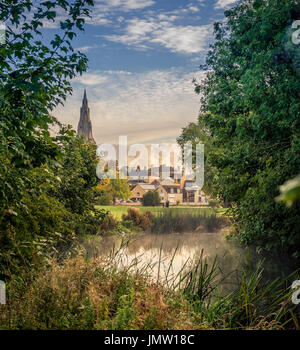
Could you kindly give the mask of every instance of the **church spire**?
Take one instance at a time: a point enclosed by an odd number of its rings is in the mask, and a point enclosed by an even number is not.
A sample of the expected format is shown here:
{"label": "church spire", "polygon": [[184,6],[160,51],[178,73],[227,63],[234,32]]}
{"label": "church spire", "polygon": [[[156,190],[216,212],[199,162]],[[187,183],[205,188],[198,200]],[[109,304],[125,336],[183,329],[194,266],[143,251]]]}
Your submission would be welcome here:
{"label": "church spire", "polygon": [[84,90],[83,105],[89,106],[88,105],[88,103],[86,90],[85,88]]}
{"label": "church spire", "polygon": [[77,133],[84,136],[85,141],[89,141],[95,144],[97,144],[96,143],[93,137],[92,130],[92,125],[90,117],[90,110],[88,106],[88,102],[86,90],[85,88],[82,104],[82,106],[80,110],[80,119],[78,125],[78,129]]}

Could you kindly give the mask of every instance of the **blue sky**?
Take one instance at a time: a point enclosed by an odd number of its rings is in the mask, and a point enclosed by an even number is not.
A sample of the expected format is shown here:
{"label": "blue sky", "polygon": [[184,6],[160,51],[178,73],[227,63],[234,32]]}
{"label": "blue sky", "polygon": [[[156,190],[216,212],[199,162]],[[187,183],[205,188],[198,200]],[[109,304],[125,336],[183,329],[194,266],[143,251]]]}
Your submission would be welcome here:
{"label": "blue sky", "polygon": [[[92,12],[92,18],[87,21],[85,32],[78,35],[74,42],[74,47],[86,54],[89,60],[89,71],[73,81],[74,94],[68,98],[64,107],[60,107],[53,113],[61,122],[72,125],[76,129],[79,118],[79,111],[84,88],[87,89],[93,127],[94,137],[97,143],[117,143],[119,135],[127,135],[130,143],[173,142],[180,133],[181,129],[189,122],[195,121],[200,107],[199,97],[193,91],[193,78],[201,79],[203,74],[198,67],[204,60],[209,45],[213,39],[213,22],[224,19],[224,10],[233,6],[237,0],[95,0],[95,7]],[[46,23],[45,26],[50,34],[56,30],[56,24]]]}

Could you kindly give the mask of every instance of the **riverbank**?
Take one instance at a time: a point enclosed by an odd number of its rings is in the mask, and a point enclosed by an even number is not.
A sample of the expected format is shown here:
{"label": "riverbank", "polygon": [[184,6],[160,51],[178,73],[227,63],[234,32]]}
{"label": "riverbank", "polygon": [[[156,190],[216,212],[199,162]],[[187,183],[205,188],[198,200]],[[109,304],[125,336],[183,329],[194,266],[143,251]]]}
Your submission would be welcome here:
{"label": "riverbank", "polygon": [[[8,298],[6,305],[0,305],[0,329],[107,329],[114,330],[145,329],[151,330],[180,329],[299,329],[296,306],[291,303],[291,291],[285,280],[265,282],[263,278],[263,269],[260,264],[255,270],[241,268],[236,275],[237,283],[225,296],[220,290],[224,267],[222,260],[209,256],[202,251],[193,262],[174,274],[175,257],[180,248],[168,247],[170,259],[164,267],[163,249],[159,241],[155,241],[157,252],[153,264],[140,260],[146,252],[139,252],[139,244],[137,242],[135,258],[131,258],[125,248],[134,249],[124,239],[122,243],[106,254],[83,251],[81,246],[73,250],[73,256],[61,261],[53,258],[47,261],[47,265],[20,278],[13,277],[7,286]],[[195,245],[190,236],[180,235],[183,244]],[[93,236],[94,241],[98,239],[103,248],[103,237]],[[164,239],[170,235],[160,235],[156,236]],[[146,238],[142,243],[150,245]],[[168,273],[161,279],[163,271]],[[207,244],[213,244],[212,238]]]}
{"label": "riverbank", "polygon": [[221,209],[196,207],[174,207],[170,208],[154,207],[140,207],[104,206],[102,207],[96,206],[96,210],[103,213],[103,222],[100,228],[99,234],[106,234],[138,232],[143,231],[163,234],[175,232],[189,232],[193,231],[202,232],[214,232],[218,231],[226,226],[230,225],[230,221],[229,217],[225,215],[227,209]]}
{"label": "riverbank", "polygon": [[[178,213],[184,212],[185,213],[208,213],[206,214],[217,213],[219,216],[225,213],[227,209],[225,208],[202,207],[190,206],[182,206],[178,205],[180,206],[176,206],[168,208],[157,206],[159,207],[147,206],[138,206],[134,208],[138,209],[142,213],[149,211],[155,215],[161,213],[167,212],[172,210]],[[111,206],[102,206],[96,205],[95,208],[97,209],[101,209],[109,211],[117,219],[122,219],[122,215],[126,215],[127,209],[131,206],[123,206],[119,205]]]}

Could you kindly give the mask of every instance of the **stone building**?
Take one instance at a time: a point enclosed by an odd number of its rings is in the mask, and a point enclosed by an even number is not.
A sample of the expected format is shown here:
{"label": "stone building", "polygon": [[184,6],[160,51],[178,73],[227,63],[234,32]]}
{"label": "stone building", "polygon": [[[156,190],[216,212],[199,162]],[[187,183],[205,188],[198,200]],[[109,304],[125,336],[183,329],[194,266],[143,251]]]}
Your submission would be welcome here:
{"label": "stone building", "polygon": [[154,185],[142,183],[139,183],[138,185],[133,188],[131,198],[134,202],[142,202],[143,196],[145,194],[149,191],[152,191],[156,189],[156,188]]}

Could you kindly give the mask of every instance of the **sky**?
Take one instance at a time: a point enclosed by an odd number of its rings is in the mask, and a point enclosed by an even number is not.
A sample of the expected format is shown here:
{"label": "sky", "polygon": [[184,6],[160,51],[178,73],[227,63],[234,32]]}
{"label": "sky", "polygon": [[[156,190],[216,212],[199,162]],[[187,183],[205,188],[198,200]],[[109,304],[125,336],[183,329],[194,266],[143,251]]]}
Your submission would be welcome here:
{"label": "sky", "polygon": [[[57,108],[53,113],[63,124],[70,124],[77,130],[83,94],[86,88],[90,108],[94,139],[97,144],[109,143],[117,144],[119,136],[128,136],[128,143],[152,143],[175,142],[181,131],[188,123],[196,121],[200,107],[200,100],[194,91],[193,79],[200,81],[205,74],[199,70],[199,65],[203,63],[209,47],[213,40],[213,23],[224,19],[224,11],[235,4],[237,0],[95,0],[95,6],[92,12],[92,18],[87,21],[84,33],[80,33],[74,41],[73,46],[78,50],[85,53],[89,60],[88,71],[72,80],[73,95],[68,97],[65,105]],[[56,24],[46,22],[45,26],[50,35],[56,31]]]}

